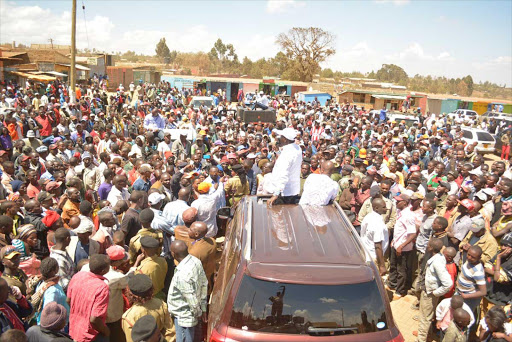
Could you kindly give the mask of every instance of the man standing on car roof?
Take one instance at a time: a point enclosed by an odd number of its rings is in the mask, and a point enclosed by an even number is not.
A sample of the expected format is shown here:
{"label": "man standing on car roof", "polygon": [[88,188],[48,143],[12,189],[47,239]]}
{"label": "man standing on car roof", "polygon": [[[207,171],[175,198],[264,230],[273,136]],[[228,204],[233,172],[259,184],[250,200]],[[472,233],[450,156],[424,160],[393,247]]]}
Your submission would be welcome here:
{"label": "man standing on car roof", "polygon": [[271,176],[273,188],[273,195],[267,202],[269,206],[276,204],[295,204],[299,202],[300,184],[300,179],[302,159],[302,150],[295,142],[298,132],[292,128],[286,128],[282,130],[274,130],[279,137],[278,141],[281,148],[281,152],[276,162]]}

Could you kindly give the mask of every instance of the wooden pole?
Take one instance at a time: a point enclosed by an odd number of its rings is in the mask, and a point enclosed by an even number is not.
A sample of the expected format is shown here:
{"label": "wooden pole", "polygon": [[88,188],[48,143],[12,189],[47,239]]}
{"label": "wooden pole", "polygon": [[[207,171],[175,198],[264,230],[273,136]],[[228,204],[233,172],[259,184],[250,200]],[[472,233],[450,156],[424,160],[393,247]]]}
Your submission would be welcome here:
{"label": "wooden pole", "polygon": [[72,0],[72,14],[71,37],[71,62],[69,80],[69,90],[70,102],[73,103],[75,102],[75,86],[76,68],[75,64],[76,50],[76,0]]}

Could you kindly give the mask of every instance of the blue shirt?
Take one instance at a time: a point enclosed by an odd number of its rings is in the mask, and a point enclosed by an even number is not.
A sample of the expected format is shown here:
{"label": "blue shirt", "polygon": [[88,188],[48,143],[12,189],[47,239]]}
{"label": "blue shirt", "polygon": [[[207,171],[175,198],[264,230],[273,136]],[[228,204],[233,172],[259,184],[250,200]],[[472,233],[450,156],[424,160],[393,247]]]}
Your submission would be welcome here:
{"label": "blue shirt", "polygon": [[[38,326],[40,323],[40,318],[42,310],[45,306],[47,304],[51,302],[56,302],[62,305],[66,308],[67,316],[66,322],[69,322],[69,318],[70,308],[67,302],[66,298],[67,298],[61,285],[57,284],[49,287],[43,294],[41,311],[36,312],[36,319]],[[36,288],[36,293],[42,285],[42,281]]]}
{"label": "blue shirt", "polygon": [[133,184],[133,190],[143,191],[148,192],[151,187],[151,183],[150,181],[146,182],[141,178],[139,177]]}
{"label": "blue shirt", "polygon": [[385,121],[386,119],[386,114],[387,110],[382,109],[380,112],[380,117],[378,118],[382,121]]}
{"label": "blue shirt", "polygon": [[154,116],[152,115],[147,115],[144,121],[144,125],[143,125],[145,129],[164,129],[165,127],[165,122],[163,118],[159,115]]}
{"label": "blue shirt", "polygon": [[77,264],[83,259],[88,259],[89,257],[89,250],[90,244],[84,245],[83,246],[80,240],[77,243],[76,249],[75,252],[75,265],[79,265]]}

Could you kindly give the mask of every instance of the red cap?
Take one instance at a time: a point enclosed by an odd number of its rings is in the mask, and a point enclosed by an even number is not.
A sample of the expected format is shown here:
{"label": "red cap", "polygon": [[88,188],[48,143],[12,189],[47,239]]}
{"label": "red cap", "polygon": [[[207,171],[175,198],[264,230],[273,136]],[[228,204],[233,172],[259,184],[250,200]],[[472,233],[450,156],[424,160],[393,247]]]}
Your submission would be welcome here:
{"label": "red cap", "polygon": [[120,246],[116,245],[114,245],[108,248],[107,247],[106,253],[112,261],[116,261],[120,260],[127,259],[127,254],[124,248]]}
{"label": "red cap", "polygon": [[475,206],[473,201],[469,199],[463,199],[462,201],[458,201],[459,204],[463,206],[470,211],[474,210]]}
{"label": "red cap", "polygon": [[410,167],[410,171],[413,172],[415,172],[420,171],[420,167],[417,165],[413,165]]}

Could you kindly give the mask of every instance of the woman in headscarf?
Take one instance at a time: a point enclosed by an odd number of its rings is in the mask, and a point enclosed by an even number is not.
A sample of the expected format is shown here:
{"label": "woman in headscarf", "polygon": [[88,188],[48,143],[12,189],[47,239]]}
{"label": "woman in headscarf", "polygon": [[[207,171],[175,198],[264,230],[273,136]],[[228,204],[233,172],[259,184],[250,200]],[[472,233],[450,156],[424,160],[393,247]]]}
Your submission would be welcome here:
{"label": "woman in headscarf", "polygon": [[9,196],[12,197],[7,199],[15,202],[19,202],[23,204],[28,200],[30,199],[27,194],[27,183],[19,180],[14,180],[10,182],[11,185],[14,193]]}
{"label": "woman in headscarf", "polygon": [[19,267],[24,271],[27,276],[35,276],[40,275],[40,269],[41,262],[36,256],[34,252],[33,252],[38,243],[37,232],[34,225],[30,224],[26,224],[18,227],[18,234],[16,238],[12,240],[12,244],[21,255],[20,265]]}

